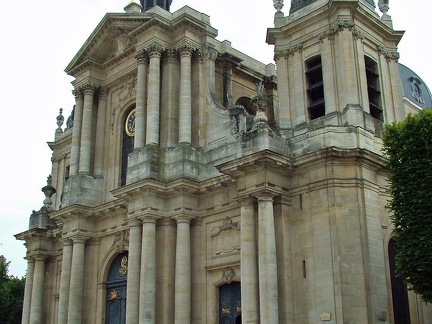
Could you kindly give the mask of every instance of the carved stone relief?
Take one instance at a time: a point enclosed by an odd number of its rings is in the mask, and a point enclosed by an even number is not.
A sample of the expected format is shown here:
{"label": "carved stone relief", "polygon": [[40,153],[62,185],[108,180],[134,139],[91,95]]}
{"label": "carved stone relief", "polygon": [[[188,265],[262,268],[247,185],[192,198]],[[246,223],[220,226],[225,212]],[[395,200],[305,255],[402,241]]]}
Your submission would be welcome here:
{"label": "carved stone relief", "polygon": [[234,223],[230,217],[226,217],[222,225],[214,228],[211,232],[212,256],[216,257],[240,252],[240,226],[238,222]]}

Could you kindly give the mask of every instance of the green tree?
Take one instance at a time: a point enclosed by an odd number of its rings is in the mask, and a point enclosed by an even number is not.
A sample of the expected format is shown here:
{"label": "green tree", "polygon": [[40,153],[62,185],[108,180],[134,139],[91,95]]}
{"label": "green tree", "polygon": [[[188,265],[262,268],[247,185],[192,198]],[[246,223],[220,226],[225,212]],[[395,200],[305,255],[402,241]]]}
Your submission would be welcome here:
{"label": "green tree", "polygon": [[395,242],[397,247],[396,264],[396,273],[405,280],[408,288],[414,290],[426,302],[432,302],[432,109],[424,109],[418,114],[410,114],[403,122],[396,122],[391,125],[386,125],[383,135],[383,151],[388,157],[390,191],[392,198],[389,204],[392,214],[392,219],[395,226]]}
{"label": "green tree", "polygon": [[0,260],[0,324],[13,324],[21,322],[23,301],[24,295],[25,281],[24,277],[20,279],[14,276],[8,276],[8,267],[11,262],[6,262],[3,256]]}

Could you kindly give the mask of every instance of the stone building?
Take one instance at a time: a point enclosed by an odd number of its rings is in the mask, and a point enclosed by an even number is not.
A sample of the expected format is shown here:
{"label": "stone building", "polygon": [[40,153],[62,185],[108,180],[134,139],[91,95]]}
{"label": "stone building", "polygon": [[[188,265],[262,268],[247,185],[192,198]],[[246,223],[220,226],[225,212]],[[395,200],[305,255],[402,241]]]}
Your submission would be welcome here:
{"label": "stone building", "polygon": [[430,90],[414,72],[398,63],[397,46],[404,32],[393,30],[387,1],[379,1],[380,15],[373,0],[292,0],[288,15],[283,14],[283,1],[274,0],[274,26],[267,31],[267,43],[275,48],[275,64],[263,64],[232,48],[228,41],[216,41],[217,31],[210,23],[209,16],[188,7],[169,13],[170,1],[130,1],[123,13],[107,13],[65,70],[73,80],[76,105],[63,130],[64,118],[60,112],[54,141],[48,143],[52,151],[52,173],[43,189],[45,206],[31,215],[29,229],[15,236],[26,242],[28,266],[22,323],[410,323],[431,323],[432,312],[394,276],[394,245],[391,239],[393,230],[386,204],[387,199],[385,159],[380,152],[382,124],[400,120],[409,112],[432,106]]}

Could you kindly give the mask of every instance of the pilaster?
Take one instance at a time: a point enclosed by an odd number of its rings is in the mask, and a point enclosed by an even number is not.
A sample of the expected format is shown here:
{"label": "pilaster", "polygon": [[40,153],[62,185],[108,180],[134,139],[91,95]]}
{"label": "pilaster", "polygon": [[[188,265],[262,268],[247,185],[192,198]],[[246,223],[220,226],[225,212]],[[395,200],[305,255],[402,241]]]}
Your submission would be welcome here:
{"label": "pilaster", "polygon": [[99,90],[98,115],[97,114],[96,134],[95,153],[94,158],[94,176],[98,178],[103,178],[103,165],[105,152],[107,152],[105,142],[106,144],[105,131],[106,127],[107,105],[108,95],[109,89],[105,87],[100,89]]}
{"label": "pilaster", "polygon": [[72,132],[71,158],[70,161],[70,175],[73,176],[78,174],[79,166],[80,153],[81,131],[82,127],[83,105],[84,101],[83,100],[83,93],[81,88],[78,88],[73,91],[75,98],[75,105],[74,122]]}
{"label": "pilaster", "polygon": [[84,92],[84,103],[82,123],[81,140],[80,148],[79,165],[79,173],[86,174],[90,174],[90,166],[92,147],[92,122],[93,106],[94,96],[98,88],[97,86],[91,83],[87,83],[83,88]]}
{"label": "pilaster", "polygon": [[177,223],[176,259],[175,274],[175,324],[187,324],[191,323],[191,262],[190,239],[190,221],[195,217],[184,215],[174,217]]}
{"label": "pilaster", "polygon": [[137,69],[136,102],[135,132],[134,145],[134,149],[140,149],[145,146],[146,124],[146,114],[147,92],[147,83],[148,63],[149,61],[148,54],[145,50],[141,50],[135,57],[137,61]]}
{"label": "pilaster", "polygon": [[179,119],[179,142],[180,144],[184,143],[189,144],[191,143],[192,113],[192,103],[191,99],[192,95],[191,86],[191,72],[192,74],[191,65],[191,61],[193,48],[186,44],[179,48],[180,58],[180,96]]}
{"label": "pilaster", "polygon": [[162,49],[159,45],[152,45],[148,50],[150,61],[149,67],[148,86],[148,94],[147,117],[146,144],[152,144],[159,145],[159,133],[160,111],[160,61]]}
{"label": "pilaster", "polygon": [[35,265],[35,259],[32,257],[27,257],[27,268],[25,284],[25,289],[23,302],[22,323],[23,324],[29,324],[30,322],[30,315],[32,296],[32,291],[34,279]]}

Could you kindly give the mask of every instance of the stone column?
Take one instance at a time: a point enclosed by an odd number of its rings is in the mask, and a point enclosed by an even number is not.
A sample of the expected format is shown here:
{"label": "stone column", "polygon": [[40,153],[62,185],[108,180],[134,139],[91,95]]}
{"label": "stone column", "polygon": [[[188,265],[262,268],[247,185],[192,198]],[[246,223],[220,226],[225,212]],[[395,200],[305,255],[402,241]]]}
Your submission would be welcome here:
{"label": "stone column", "polygon": [[257,234],[254,203],[255,203],[255,199],[251,198],[247,198],[240,201],[241,207],[241,281],[242,319],[244,323],[260,323],[259,310],[259,292],[257,283],[259,282],[257,263]]}
{"label": "stone column", "polygon": [[28,263],[27,268],[25,284],[25,290],[23,302],[22,324],[26,324],[30,323],[30,314],[31,300],[32,294],[33,280],[35,268],[35,261],[32,257],[28,257],[27,260]]}
{"label": "stone column", "polygon": [[135,56],[138,63],[137,69],[136,102],[135,127],[134,149],[140,149],[145,146],[146,124],[145,116],[146,116],[147,85],[148,56],[147,51],[143,50]]}
{"label": "stone column", "polygon": [[30,317],[30,324],[36,324],[43,323],[43,301],[45,270],[45,265],[46,255],[38,255],[34,257],[35,263],[32,292],[31,298]]}
{"label": "stone column", "polygon": [[95,146],[94,169],[94,175],[99,178],[103,178],[103,168],[104,156],[106,144],[105,132],[106,126],[107,104],[108,94],[109,88],[101,88],[99,92],[99,97],[98,110],[96,130],[96,142]]}
{"label": "stone column", "polygon": [[155,315],[156,301],[155,297],[156,293],[156,222],[159,217],[153,216],[146,216],[142,218],[143,225],[142,238],[141,267],[140,288],[140,296],[139,323],[156,323]]}
{"label": "stone column", "polygon": [[72,260],[70,280],[69,300],[68,309],[68,324],[78,324],[82,323],[83,290],[84,272],[85,250],[85,242],[87,238],[79,236],[72,238],[73,242]]}
{"label": "stone column", "polygon": [[84,102],[82,123],[81,140],[80,148],[79,165],[79,173],[89,174],[90,170],[90,165],[92,146],[92,123],[93,105],[94,95],[97,88],[95,85],[88,83],[84,88]]}
{"label": "stone column", "polygon": [[190,234],[190,222],[193,217],[184,215],[175,217],[177,224],[176,258],[175,273],[175,324],[187,324],[191,323],[191,267]]}
{"label": "stone column", "polygon": [[142,232],[142,222],[138,220],[134,219],[129,222],[130,224],[129,245],[128,264],[127,287],[126,323],[131,324],[139,323],[139,309],[140,279]]}
{"label": "stone column", "polygon": [[180,94],[179,117],[179,143],[184,143],[191,144],[192,112],[192,103],[191,99],[192,95],[191,88],[191,64],[192,50],[193,49],[186,45],[179,49],[180,51]]}
{"label": "stone column", "polygon": [[160,109],[160,65],[161,49],[157,46],[152,46],[149,52],[150,62],[149,66],[148,87],[147,121],[146,138],[146,144],[159,144],[159,131]]}
{"label": "stone column", "polygon": [[276,247],[273,207],[273,195],[264,193],[256,195],[258,202],[258,247],[259,283],[260,305],[260,323],[275,324],[279,323],[278,314],[278,291],[277,270]]}
{"label": "stone column", "polygon": [[78,174],[79,166],[80,149],[81,135],[82,124],[83,104],[83,93],[81,88],[76,88],[73,92],[76,101],[74,111],[74,116],[72,134],[71,154],[70,163],[70,175],[73,176]]}
{"label": "stone column", "polygon": [[70,282],[72,259],[72,242],[68,239],[63,240],[63,254],[61,274],[60,282],[59,297],[58,322],[59,324],[63,323],[66,324],[68,317],[68,310],[69,294]]}

